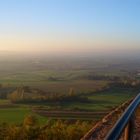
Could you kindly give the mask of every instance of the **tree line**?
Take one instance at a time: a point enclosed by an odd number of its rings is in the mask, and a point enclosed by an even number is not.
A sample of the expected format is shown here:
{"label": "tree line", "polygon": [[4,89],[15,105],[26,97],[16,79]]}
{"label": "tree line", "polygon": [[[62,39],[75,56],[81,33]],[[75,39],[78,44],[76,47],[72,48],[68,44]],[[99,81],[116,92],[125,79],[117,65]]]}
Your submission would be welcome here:
{"label": "tree line", "polygon": [[73,101],[86,102],[88,101],[88,98],[83,96],[79,96],[79,94],[75,93],[73,89],[69,89],[71,90],[67,93],[58,93],[60,94],[54,93],[49,93],[51,94],[43,93],[43,94],[39,91],[33,90],[29,88],[27,91],[27,87],[21,87],[19,88],[18,88],[14,91],[11,93],[7,95],[7,97],[11,102],[16,103],[37,103],[42,102],[40,103],[47,102],[69,102]]}
{"label": "tree line", "polygon": [[28,115],[24,120],[22,124],[18,125],[8,124],[6,123],[0,124],[0,139],[3,140],[77,140],[86,134],[85,133],[94,125],[90,122],[84,121],[77,121],[73,123],[70,124],[66,121],[58,120],[54,122],[53,120],[48,120],[48,121],[44,126],[40,126],[36,117],[31,115]]}

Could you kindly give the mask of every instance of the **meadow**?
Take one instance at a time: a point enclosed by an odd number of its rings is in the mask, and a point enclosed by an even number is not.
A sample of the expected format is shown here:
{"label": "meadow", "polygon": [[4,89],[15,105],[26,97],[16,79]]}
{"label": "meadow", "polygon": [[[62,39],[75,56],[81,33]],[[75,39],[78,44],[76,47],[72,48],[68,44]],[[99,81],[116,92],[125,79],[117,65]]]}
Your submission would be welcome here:
{"label": "meadow", "polygon": [[[75,120],[89,120],[96,121],[101,119],[105,114],[129,99],[133,98],[137,93],[138,92],[130,88],[126,89],[118,89],[116,88],[114,89],[97,93],[91,93],[84,96],[87,96],[90,100],[90,102],[73,102],[75,101],[67,102],[43,103],[19,104],[14,104],[12,103],[8,100],[0,100],[0,118],[1,122],[16,123],[22,123],[25,117],[29,115],[30,114],[34,114],[39,120],[40,124],[42,124],[46,123],[48,119],[56,119]],[[78,112],[86,112],[82,114],[71,114],[71,111]],[[37,109],[37,112],[32,110]],[[64,110],[64,113],[60,112]],[[88,114],[86,113],[92,113],[90,114],[86,115]],[[45,112],[47,111],[48,113]]]}
{"label": "meadow", "polygon": [[[27,86],[45,91],[48,95],[53,93],[58,94],[69,94],[71,88],[73,92],[79,96],[85,97],[89,100],[88,102],[78,101],[73,100],[73,101],[54,102],[50,103],[51,102],[33,103],[25,103],[27,104],[22,103],[18,104],[12,103],[8,100],[2,99],[0,101],[0,122],[17,123],[22,123],[24,118],[28,115],[32,114],[36,115],[42,125],[44,123],[49,119],[55,119],[78,120],[92,120],[96,121],[102,118],[105,114],[111,110],[137,94],[138,90],[134,90],[133,88],[113,88],[103,91],[104,87],[108,87],[112,80],[111,78],[113,77],[115,82],[114,76],[120,77],[124,77],[129,75],[129,71],[122,70],[122,67],[116,69],[116,67],[107,67],[107,64],[99,63],[99,64],[91,62],[87,64],[87,62],[75,62],[69,63],[58,61],[60,62],[50,62],[26,61],[22,62],[15,61],[10,64],[10,61],[6,62],[10,65],[5,65],[4,61],[0,63],[3,66],[0,70],[0,82],[2,87],[8,87],[13,89],[19,87],[23,86]],[[83,116],[75,114],[76,115],[71,115],[68,113],[61,113],[62,110],[66,112],[71,111],[78,111],[85,112]],[[54,111],[53,113],[44,114],[44,112],[38,113],[38,111],[32,111],[37,108],[41,109],[44,111]],[[86,112],[91,112],[93,114],[88,116],[87,117]],[[55,110],[58,111],[58,114],[55,114]],[[2,92],[3,89],[1,88],[0,92]]]}
{"label": "meadow", "polygon": [[45,90],[49,91],[47,92],[63,93],[61,92],[65,93],[68,92],[70,88],[75,88],[73,89],[77,92],[88,92],[96,90],[96,88],[101,88],[107,84],[109,82],[106,80],[99,81],[95,80],[90,80],[82,78],[90,73],[90,71],[85,70],[67,71],[58,71],[54,70],[50,71],[51,70],[48,70],[44,71],[36,71],[30,72],[14,73],[10,73],[6,75],[1,76],[0,81],[0,83],[4,84],[8,84],[12,86],[29,86],[39,88]]}
{"label": "meadow", "polygon": [[4,123],[3,122],[7,123],[18,124],[23,123],[24,118],[29,115],[31,114],[36,116],[38,119],[40,124],[43,124],[47,122],[47,118],[45,117],[43,117],[32,112],[31,108],[29,106],[23,105],[16,105],[12,104],[9,100],[0,100],[0,123]]}

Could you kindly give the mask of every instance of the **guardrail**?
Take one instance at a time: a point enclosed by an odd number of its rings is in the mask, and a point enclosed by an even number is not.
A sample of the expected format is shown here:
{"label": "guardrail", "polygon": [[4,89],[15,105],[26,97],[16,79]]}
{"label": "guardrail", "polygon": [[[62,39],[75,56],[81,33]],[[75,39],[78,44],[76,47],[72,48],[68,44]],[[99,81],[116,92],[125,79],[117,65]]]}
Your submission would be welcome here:
{"label": "guardrail", "polygon": [[140,103],[140,93],[139,93],[127,108],[125,111],[119,119],[111,130],[106,137],[105,140],[119,140],[119,139],[123,133],[124,131],[124,140],[132,140],[133,138],[134,125],[135,115],[135,111],[139,105]]}
{"label": "guardrail", "polygon": [[134,99],[130,99],[111,111],[102,118],[102,120],[98,121],[85,135],[80,139],[83,140],[104,140],[104,139],[108,133],[115,124],[120,117],[126,109],[128,106],[133,100]]}

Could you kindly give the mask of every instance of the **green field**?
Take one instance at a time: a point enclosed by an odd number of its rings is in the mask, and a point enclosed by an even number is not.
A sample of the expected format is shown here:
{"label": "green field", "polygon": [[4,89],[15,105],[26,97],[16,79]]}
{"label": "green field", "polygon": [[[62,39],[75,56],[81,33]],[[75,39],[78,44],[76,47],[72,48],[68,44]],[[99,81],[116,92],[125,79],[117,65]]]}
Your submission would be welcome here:
{"label": "green field", "polygon": [[43,117],[34,113],[33,113],[29,107],[30,106],[17,105],[13,106],[13,104],[12,104],[7,100],[0,100],[0,123],[4,122],[9,123],[22,123],[25,117],[31,114],[36,116],[38,118],[39,122],[39,123],[44,124],[47,120],[47,118],[45,117]]}
{"label": "green field", "polygon": [[72,88],[76,91],[74,92],[92,92],[99,88],[101,88],[107,85],[109,81],[105,80],[100,81],[98,80],[89,80],[80,78],[80,76],[88,75],[89,71],[80,70],[78,71],[63,71],[59,72],[55,71],[40,71],[28,72],[12,74],[12,73],[10,74],[1,76],[0,81],[0,83],[7,85],[7,84],[11,86],[29,86],[45,90],[51,93],[53,92],[58,93],[68,93],[71,87]]}
{"label": "green field", "polygon": [[[47,110],[74,110],[98,112],[102,112],[109,111],[118,106],[129,99],[135,96],[138,91],[134,91],[133,89],[129,88],[125,89],[121,88],[112,88],[107,91],[97,92],[98,91],[109,85],[111,81],[103,78],[99,80],[95,79],[90,79],[86,78],[95,75],[106,76],[127,76],[128,72],[117,69],[110,68],[102,67],[105,65],[98,65],[89,64],[83,65],[83,62],[74,64],[67,66],[67,63],[60,65],[62,64],[57,63],[53,64],[54,63],[41,62],[38,64],[30,62],[24,62],[23,64],[18,62],[12,64],[8,62],[9,66],[4,63],[1,64],[3,70],[0,74],[0,82],[3,86],[12,87],[28,86],[32,88],[36,88],[44,91],[49,94],[54,93],[65,93],[65,94],[69,93],[70,89],[73,89],[76,94],[83,96],[89,99],[89,102],[72,101],[68,102],[55,102],[51,103],[47,102],[39,103],[17,104],[13,104],[6,100],[0,100],[0,122],[18,123],[22,123],[25,117],[30,114],[35,114],[39,120],[41,124],[45,124],[49,117],[43,117],[31,111],[31,108],[41,107]],[[71,117],[65,114],[65,115],[58,119],[69,119],[67,120],[76,119],[73,117]],[[92,120],[96,120],[102,116],[95,115]],[[79,116],[78,119],[86,119]]]}
{"label": "green field", "polygon": [[[31,114],[33,114],[28,108],[24,108],[23,107],[19,108],[12,108],[0,109],[0,123],[4,122],[9,123],[15,123],[17,124],[22,123],[25,117]],[[47,118],[45,117],[40,116],[36,114],[34,114],[37,118],[38,119],[40,124],[43,124],[47,122]]]}
{"label": "green field", "polygon": [[[116,107],[124,102],[129,99],[135,96],[137,92],[132,89],[113,89],[105,92],[101,92],[87,95],[89,96],[88,97],[91,101],[90,103],[72,102],[54,103],[53,104],[53,105],[48,103],[42,104],[37,104],[21,105],[23,104],[13,107],[7,107],[8,104],[12,104],[7,100],[0,100],[0,118],[1,122],[17,123],[21,123],[27,115],[31,114],[35,114],[39,120],[40,123],[42,124],[46,122],[48,118],[49,117],[43,117],[34,113],[31,111],[31,107],[36,107],[43,106],[43,108],[50,109],[54,107],[56,107],[62,110],[73,110],[77,109],[90,111],[97,112],[108,111],[115,107]],[[70,117],[66,115],[67,116],[63,116],[60,118],[58,119],[74,119],[74,117]],[[98,114],[93,117],[93,120],[96,120],[102,116],[99,117]],[[79,119],[83,119],[81,118],[79,117]],[[57,118],[56,116],[55,120]],[[1,107],[2,105],[2,109]]]}
{"label": "green field", "polygon": [[[135,90],[131,88],[111,88],[106,91],[96,92],[89,92],[89,94],[81,94],[87,97],[88,97],[90,102],[73,102],[75,101],[67,102],[59,102],[47,103],[49,102],[44,103],[40,103],[22,104],[12,104],[10,101],[6,100],[0,100],[0,122],[18,123],[22,123],[24,119],[27,115],[32,114],[36,115],[39,120],[40,123],[42,124],[46,122],[48,118],[47,116],[43,117],[36,113],[33,113],[31,108],[36,108],[40,107],[47,110],[78,110],[85,111],[100,112],[109,111],[118,106],[129,99],[130,99],[136,95],[138,91]],[[95,81],[92,81],[91,82],[89,86],[86,82],[88,81],[82,82],[81,81],[76,84],[80,84],[76,87],[81,89],[79,90],[83,90],[83,88],[82,87],[86,88],[90,86],[94,89],[97,87],[101,87],[102,84],[100,83],[104,83],[103,81],[99,81],[99,83]],[[71,117],[65,114],[65,116],[59,117],[58,118],[61,119],[66,119],[70,120],[75,118],[73,117]],[[100,118],[98,114],[94,116],[93,115],[93,120],[97,120],[104,116],[100,116]],[[86,119],[79,116],[78,118],[76,115],[76,119]],[[84,87],[83,83],[88,85]],[[93,82],[94,82],[95,87],[91,85],[93,85]],[[75,85],[76,82],[72,84]],[[65,87],[66,86],[62,85],[60,86],[64,86]],[[81,84],[82,86],[80,88],[80,86]],[[55,119],[57,119],[57,118],[56,116]],[[50,115],[49,118],[51,118]]]}
{"label": "green field", "polygon": [[66,108],[70,108],[72,109],[76,108],[81,109],[95,111],[100,111],[109,110],[115,107],[116,107],[129,99],[130,99],[135,96],[138,92],[139,91],[135,91],[132,89],[115,89],[113,90],[113,89],[105,92],[95,93],[91,94],[93,95],[88,95],[88,98],[92,101],[89,103],[66,103],[62,104],[62,107],[66,109]]}

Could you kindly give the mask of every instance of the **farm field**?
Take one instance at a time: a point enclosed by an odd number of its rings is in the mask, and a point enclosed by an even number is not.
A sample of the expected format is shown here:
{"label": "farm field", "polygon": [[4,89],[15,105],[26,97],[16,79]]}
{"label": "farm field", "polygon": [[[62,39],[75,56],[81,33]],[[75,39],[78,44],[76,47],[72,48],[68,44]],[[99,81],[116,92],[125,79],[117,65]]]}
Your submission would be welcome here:
{"label": "farm field", "polygon": [[97,111],[105,111],[110,110],[115,107],[116,107],[129,99],[133,98],[137,93],[137,91],[133,91],[132,89],[126,89],[128,90],[124,89],[119,89],[119,90],[118,92],[116,88],[116,91],[109,91],[97,93],[91,94],[93,95],[88,95],[88,97],[90,100],[90,102],[88,103],[80,103],[76,102],[68,103],[62,103],[58,104],[61,109],[72,109],[70,110],[76,109],[83,110],[94,111],[92,112]]}
{"label": "farm field", "polygon": [[[12,103],[8,100],[0,99],[0,122],[18,123],[22,123],[24,118],[25,117],[30,114],[36,115],[39,120],[43,125],[48,119],[81,120],[92,120],[96,121],[102,118],[106,113],[124,102],[129,99],[135,96],[138,91],[134,90],[131,88],[114,88],[104,91],[104,87],[109,87],[110,82],[118,81],[115,78],[112,81],[108,78],[111,78],[115,76],[119,77],[123,77],[128,76],[129,73],[118,68],[110,67],[112,68],[106,66],[108,65],[100,64],[93,65],[93,63],[85,64],[77,62],[72,64],[66,64],[66,62],[63,64],[55,63],[39,62],[35,63],[30,61],[21,63],[16,61],[11,63],[16,66],[11,67],[12,64],[6,65],[1,62],[3,67],[0,72],[0,84],[4,87],[8,87],[13,89],[18,87],[27,86],[33,88],[39,89],[43,91],[48,95],[54,94],[57,95],[62,94],[63,96],[69,94],[71,89],[73,89],[74,94],[83,97],[84,100],[73,100],[69,101],[64,99],[63,101],[43,102],[35,103],[31,102],[25,103],[17,103],[19,104]],[[83,115],[74,113],[75,114],[71,114],[67,111],[74,111],[86,112]],[[38,108],[43,110],[42,112],[34,111],[32,110]],[[92,115],[87,116],[87,112],[91,112]],[[12,92],[8,88],[6,92]],[[3,92],[3,89],[1,88],[0,92]],[[58,113],[54,112],[58,110]],[[63,113],[60,111],[66,111]],[[8,71],[3,71],[6,69]],[[44,112],[47,111],[47,113]]]}
{"label": "farm field", "polygon": [[[32,114],[36,115],[42,125],[44,123],[49,119],[55,119],[74,120],[90,120],[95,121],[99,120],[108,112],[119,105],[135,96],[138,93],[131,88],[125,89],[116,88],[114,89],[102,92],[90,94],[86,96],[90,99],[90,102],[85,103],[79,102],[68,102],[46,103],[48,102],[41,104],[37,103],[31,104],[20,104],[16,105],[11,103],[7,100],[0,100],[0,120],[10,123],[22,123],[22,122],[27,115]],[[33,109],[37,109],[35,108],[40,108],[35,111],[33,111]],[[73,109],[74,113],[70,113]],[[82,112],[78,114],[76,112]],[[65,110],[64,111],[64,112],[61,111]],[[89,114],[89,115],[86,114],[90,113]],[[8,106],[10,105],[11,107]]]}
{"label": "farm field", "polygon": [[45,70],[47,71],[43,71],[25,72],[13,73],[3,74],[0,79],[0,83],[3,84],[13,86],[28,86],[35,87],[40,89],[45,90],[49,92],[62,93],[68,93],[70,88],[72,88],[76,91],[74,92],[92,92],[99,88],[101,88],[107,85],[109,81],[107,80],[101,80],[103,81],[95,80],[90,80],[81,78],[90,74],[91,70],[79,70],[73,71],[69,70],[65,71],[58,71],[54,70],[50,71],[51,70]]}
{"label": "farm field", "polygon": [[47,118],[45,117],[43,117],[32,112],[30,107],[25,105],[24,106],[22,105],[15,105],[9,102],[9,100],[0,100],[0,123],[4,123],[2,122],[9,123],[15,123],[17,124],[22,123],[25,117],[31,114],[35,115],[38,119],[40,124],[42,124],[47,122]]}
{"label": "farm field", "polygon": [[0,109],[0,121],[1,119],[0,123],[4,123],[2,122],[9,123],[18,124],[23,123],[24,118],[31,114],[36,116],[39,121],[39,124],[43,124],[47,122],[48,119],[45,117],[43,117],[34,113],[30,112],[32,111],[27,108],[21,107],[19,108],[12,108]]}

